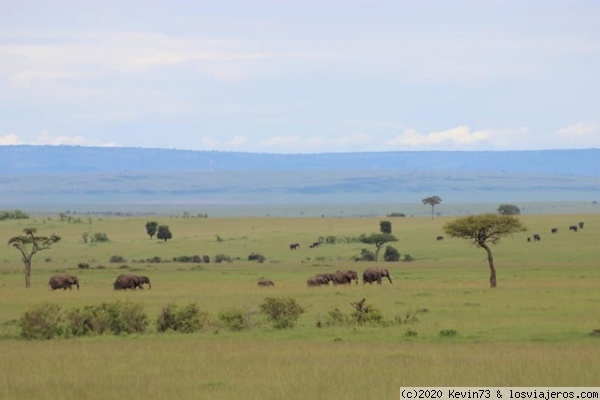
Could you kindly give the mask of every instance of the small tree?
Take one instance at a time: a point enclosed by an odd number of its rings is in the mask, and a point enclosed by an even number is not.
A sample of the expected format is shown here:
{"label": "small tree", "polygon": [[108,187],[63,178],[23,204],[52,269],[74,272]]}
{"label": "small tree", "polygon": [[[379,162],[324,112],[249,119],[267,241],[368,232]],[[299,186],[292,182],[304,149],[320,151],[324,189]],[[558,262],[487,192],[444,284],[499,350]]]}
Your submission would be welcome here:
{"label": "small tree", "polygon": [[498,208],[497,210],[500,215],[520,215],[520,210],[518,206],[511,204],[501,204]]}
{"label": "small tree", "polygon": [[157,238],[166,242],[167,240],[172,238],[172,234],[168,226],[164,225],[162,225],[158,227],[157,236]]}
{"label": "small tree", "polygon": [[422,204],[431,206],[431,219],[433,219],[435,206],[441,203],[442,199],[438,196],[433,196],[422,199]]}
{"label": "small tree", "polygon": [[367,244],[373,244],[376,246],[375,257],[375,261],[378,261],[379,252],[382,246],[386,243],[390,242],[394,242],[398,240],[394,235],[383,233],[374,233],[368,236],[361,235],[360,242]]}
{"label": "small tree", "polygon": [[157,233],[158,227],[158,222],[154,221],[148,221],[145,226],[147,233],[150,237],[151,240],[156,233]]}
{"label": "small tree", "polygon": [[37,228],[27,228],[23,230],[24,235],[13,237],[9,239],[8,244],[11,245],[20,251],[25,269],[25,287],[30,289],[30,280],[32,260],[33,257],[37,252],[45,250],[51,247],[55,243],[61,239],[58,235],[44,236],[36,236]]}
{"label": "small tree", "polygon": [[508,236],[518,232],[526,231],[527,229],[520,220],[513,216],[503,216],[495,214],[483,214],[478,215],[463,217],[447,223],[444,227],[444,231],[450,236],[470,240],[477,246],[482,248],[486,251],[490,270],[490,287],[495,288],[497,285],[496,271],[493,256],[489,244],[497,244],[502,237]]}
{"label": "small tree", "polygon": [[380,221],[380,232],[386,234],[391,234],[392,232],[392,223],[389,221]]}

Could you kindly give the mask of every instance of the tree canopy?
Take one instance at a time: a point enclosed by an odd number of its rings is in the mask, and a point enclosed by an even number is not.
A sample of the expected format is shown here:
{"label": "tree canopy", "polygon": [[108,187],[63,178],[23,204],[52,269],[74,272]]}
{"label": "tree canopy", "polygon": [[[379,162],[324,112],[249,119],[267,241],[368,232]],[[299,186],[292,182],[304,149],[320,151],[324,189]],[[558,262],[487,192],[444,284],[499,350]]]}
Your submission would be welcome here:
{"label": "tree canopy", "polygon": [[432,196],[422,199],[422,204],[431,206],[431,218],[433,219],[434,212],[435,206],[441,203],[442,199],[438,196]]}
{"label": "tree canopy", "polygon": [[363,243],[368,244],[374,244],[376,247],[375,257],[375,261],[378,261],[378,255],[381,248],[385,243],[399,241],[394,235],[386,233],[374,233],[370,235],[361,235],[359,240]]}
{"label": "tree canopy", "polygon": [[445,224],[444,230],[449,236],[468,240],[477,246],[483,248],[487,254],[490,271],[490,287],[496,287],[497,283],[496,272],[492,253],[489,244],[498,244],[502,238],[520,232],[528,230],[518,218],[510,215],[483,214],[458,218]]}
{"label": "tree canopy", "polygon": [[520,215],[520,210],[518,206],[511,204],[501,204],[498,208],[497,210],[500,215]]}
{"label": "tree canopy", "polygon": [[23,235],[12,237],[7,243],[20,251],[25,269],[25,287],[30,288],[31,265],[33,256],[38,252],[49,248],[61,239],[58,235],[44,236],[36,236],[37,228],[27,228],[23,230]]}

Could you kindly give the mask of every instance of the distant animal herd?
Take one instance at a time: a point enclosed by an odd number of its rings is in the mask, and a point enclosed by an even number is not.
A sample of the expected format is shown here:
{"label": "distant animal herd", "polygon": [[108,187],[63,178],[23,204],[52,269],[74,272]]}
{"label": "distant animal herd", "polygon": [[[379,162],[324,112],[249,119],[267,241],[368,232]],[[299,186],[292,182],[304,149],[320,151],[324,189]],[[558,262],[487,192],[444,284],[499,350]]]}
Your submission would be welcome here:
{"label": "distant animal herd", "polygon": [[[579,221],[578,224],[569,226],[569,231],[576,232],[583,229],[585,224],[585,222],[583,221]],[[541,241],[541,235],[538,233],[534,233],[531,237],[527,237],[527,241],[529,242],[534,241]],[[551,235],[558,234],[558,229],[557,227],[553,227],[550,231]]]}
{"label": "distant animal herd", "polygon": [[[307,280],[307,286],[311,287],[318,286],[329,285],[330,281],[334,285],[349,285],[354,281],[357,285],[359,281],[357,272],[353,270],[338,270],[332,273],[320,273],[310,277]],[[143,289],[145,284],[151,290],[151,280],[146,276],[139,276],[131,274],[120,274],[113,283],[114,290],[139,289]],[[71,289],[75,285],[79,290],[80,284],[77,276],[66,274],[57,274],[50,277],[48,285],[50,290],[64,289],[62,290]],[[363,284],[382,283],[382,278],[387,278],[391,284],[392,280],[387,269],[376,267],[369,267],[363,271],[362,278]],[[274,282],[266,278],[260,277],[256,285],[268,287],[274,286]],[[569,231],[577,232],[584,228],[585,222],[580,220],[578,224],[569,226]],[[531,237],[527,237],[527,242],[536,241],[541,241],[541,234],[535,233]],[[300,248],[300,243],[291,243],[289,246],[290,250],[296,250]],[[318,241],[310,244],[309,248],[316,248],[322,243]],[[553,234],[558,234],[558,228],[554,227],[549,231]],[[445,237],[437,235],[436,240],[441,242]],[[248,259],[253,261],[254,252]]]}

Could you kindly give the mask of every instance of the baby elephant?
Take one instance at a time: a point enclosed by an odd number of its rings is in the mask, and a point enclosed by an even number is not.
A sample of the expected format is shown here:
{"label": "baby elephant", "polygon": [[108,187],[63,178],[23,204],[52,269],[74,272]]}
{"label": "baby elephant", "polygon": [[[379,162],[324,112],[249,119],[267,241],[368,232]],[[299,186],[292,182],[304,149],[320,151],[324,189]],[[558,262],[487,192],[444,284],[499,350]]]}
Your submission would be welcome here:
{"label": "baby elephant", "polygon": [[73,285],[76,285],[79,291],[79,282],[77,277],[72,275],[64,274],[57,274],[50,277],[49,282],[49,288],[52,290],[61,289],[66,290],[67,288],[71,290]]}
{"label": "baby elephant", "polygon": [[266,278],[260,278],[257,283],[257,285],[262,286],[274,286],[274,282]]}

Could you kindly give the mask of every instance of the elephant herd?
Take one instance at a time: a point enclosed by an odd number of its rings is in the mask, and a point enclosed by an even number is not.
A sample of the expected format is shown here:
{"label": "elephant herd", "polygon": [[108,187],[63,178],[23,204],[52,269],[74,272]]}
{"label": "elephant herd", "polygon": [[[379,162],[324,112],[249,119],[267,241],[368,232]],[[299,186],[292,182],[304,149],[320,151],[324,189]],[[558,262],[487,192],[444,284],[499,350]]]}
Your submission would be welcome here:
{"label": "elephant herd", "polygon": [[[356,271],[352,270],[339,270],[333,273],[323,273],[317,274],[307,279],[307,286],[316,286],[329,285],[329,282],[333,282],[334,285],[345,284],[349,284],[353,281],[358,285],[358,276]],[[364,270],[362,280],[364,284],[368,283],[371,284],[375,282],[378,284],[382,284],[382,278],[386,277],[391,284],[392,282],[388,269],[376,267],[371,267]]]}
{"label": "elephant herd", "polygon": [[[116,279],[113,285],[114,290],[139,289],[144,289],[143,285],[146,284],[150,290],[151,288],[151,280],[146,276],[139,276],[131,274],[121,274]],[[50,277],[48,285],[50,290],[64,289],[62,290],[71,289],[75,285],[79,291],[80,284],[77,276],[66,274],[57,274]]]}

